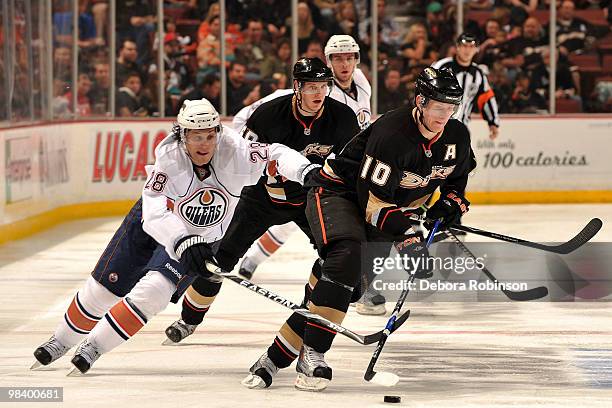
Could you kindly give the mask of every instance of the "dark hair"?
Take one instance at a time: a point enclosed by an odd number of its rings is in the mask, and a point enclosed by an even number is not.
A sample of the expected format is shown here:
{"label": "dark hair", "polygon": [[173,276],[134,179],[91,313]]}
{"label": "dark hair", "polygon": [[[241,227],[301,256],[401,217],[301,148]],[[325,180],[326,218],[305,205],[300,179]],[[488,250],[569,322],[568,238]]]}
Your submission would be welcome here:
{"label": "dark hair", "polygon": [[140,74],[136,71],[129,71],[125,76],[123,79],[123,83],[125,83],[129,78],[134,77],[138,77],[140,80]]}
{"label": "dark hair", "polygon": [[123,50],[121,49],[125,48],[125,43],[127,42],[131,42],[135,44],[136,44],[136,41],[134,39],[130,38],[125,38],[121,43],[119,50]]}
{"label": "dark hair", "polygon": [[246,68],[247,66],[247,65],[244,61],[240,60],[236,60],[231,62],[229,67],[229,71],[233,70],[233,69],[236,65],[240,65]]}
{"label": "dark hair", "polygon": [[215,73],[209,73],[204,76],[200,81],[199,86],[201,87],[210,86],[214,84],[216,82],[221,80],[218,77]]}

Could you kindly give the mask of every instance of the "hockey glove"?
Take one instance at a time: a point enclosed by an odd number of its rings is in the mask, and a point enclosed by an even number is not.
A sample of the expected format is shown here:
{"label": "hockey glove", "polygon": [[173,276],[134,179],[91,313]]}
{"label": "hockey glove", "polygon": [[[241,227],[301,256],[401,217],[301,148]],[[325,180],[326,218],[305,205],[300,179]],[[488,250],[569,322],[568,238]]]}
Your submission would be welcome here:
{"label": "hockey glove", "polygon": [[433,275],[429,254],[426,244],[426,240],[421,232],[418,232],[413,234],[408,234],[402,237],[402,241],[396,241],[394,245],[398,253],[402,258],[402,262],[405,262],[406,271],[412,274],[414,273],[416,278],[421,279],[428,279]]}
{"label": "hockey glove", "polygon": [[309,164],[303,171],[302,185],[305,187],[310,187],[314,185],[312,182],[314,177],[318,174],[321,168],[321,166],[317,164]]}
{"label": "hockey glove", "polygon": [[181,264],[190,275],[208,278],[212,275],[206,268],[205,261],[214,261],[214,255],[211,246],[206,242],[204,238],[198,235],[189,235],[180,239],[175,245],[175,252]]}
{"label": "hockey glove", "polygon": [[467,212],[470,204],[468,200],[454,191],[450,191],[444,196],[437,200],[427,211],[426,216],[426,220],[424,223],[425,228],[431,230],[436,220],[442,220],[439,230],[443,230],[459,222],[461,216]]}

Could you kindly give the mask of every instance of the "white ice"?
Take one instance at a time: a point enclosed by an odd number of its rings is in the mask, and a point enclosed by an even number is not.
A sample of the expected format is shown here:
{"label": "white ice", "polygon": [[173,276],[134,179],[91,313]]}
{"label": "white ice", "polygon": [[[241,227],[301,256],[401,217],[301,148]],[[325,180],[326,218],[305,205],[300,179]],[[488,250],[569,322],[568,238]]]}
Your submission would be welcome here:
{"label": "white ice", "polygon": [[[326,406],[341,407],[384,406],[383,395],[401,395],[403,407],[486,407],[501,406],[530,407],[612,407],[612,305],[604,302],[556,303],[541,302],[533,303],[412,303],[412,316],[400,330],[390,336],[376,369],[396,373],[402,378],[396,387],[386,388],[366,383],[362,378],[374,346],[361,346],[339,335],[326,358],[335,375],[328,389],[321,393],[305,393],[293,389],[294,366],[280,372],[269,390],[248,390],[239,385],[249,366],[266,348],[289,313],[284,308],[226,281],[204,324],[180,346],[161,346],[165,328],[179,316],[179,307],[173,304],[127,343],[100,358],[88,374],[77,378],[65,376],[71,367],[69,354],[41,371],[29,371],[33,350],[50,336],[75,292],[81,286],[121,219],[101,218],[67,223],[30,238],[0,246],[0,386],[60,386],[65,389],[62,407],[129,406],[160,407],[295,407]],[[612,205],[511,205],[505,206],[474,206],[464,220],[466,224],[535,241],[566,240],[581,229],[591,217],[600,217],[605,225],[595,240],[612,242]],[[314,254],[302,236],[296,235],[270,260],[259,268],[254,280],[299,302]],[[386,317],[364,317],[350,311],[343,325],[365,334],[383,328]],[[23,407],[35,404],[22,403],[6,405]],[[479,239],[470,235],[467,242]]]}

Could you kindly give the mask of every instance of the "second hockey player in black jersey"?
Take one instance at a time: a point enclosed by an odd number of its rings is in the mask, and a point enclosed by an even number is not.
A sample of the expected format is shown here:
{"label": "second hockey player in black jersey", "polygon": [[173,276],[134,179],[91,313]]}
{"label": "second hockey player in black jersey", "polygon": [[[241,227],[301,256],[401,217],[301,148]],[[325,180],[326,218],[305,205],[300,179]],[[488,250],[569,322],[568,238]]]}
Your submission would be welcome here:
{"label": "second hockey player in black jersey", "polygon": [[[327,159],[322,170],[309,181],[313,188],[309,191],[306,212],[320,255],[324,259],[322,277],[312,291],[308,305],[310,310],[340,324],[344,317],[354,290],[359,284],[367,264],[361,265],[363,245],[368,242],[403,242],[407,248],[426,256],[424,245],[410,245],[423,240],[422,234],[414,232],[409,215],[419,211],[420,207],[439,186],[442,196],[427,212],[428,220],[442,219],[442,228],[452,225],[469,208],[469,202],[459,193],[465,190],[468,174],[475,166],[467,128],[459,121],[450,119],[461,102],[463,91],[453,74],[446,70],[439,70],[429,67],[418,76],[416,84],[416,108],[403,107],[385,114],[372,125],[353,138],[336,157]],[[297,365],[298,376],[295,385],[298,389],[318,391],[326,388],[332,377],[332,371],[323,358],[331,346],[336,333],[309,321],[304,326],[303,341]],[[295,348],[290,339],[284,338],[281,331],[274,342],[251,369],[250,384],[260,378],[268,387],[278,369],[290,365]],[[428,277],[428,271],[421,271],[421,277]],[[284,353],[277,353],[276,348],[281,348]]]}
{"label": "second hockey player in black jersey", "polygon": [[[300,152],[316,166],[323,164],[325,159],[332,153],[338,154],[342,148],[359,130],[357,119],[351,108],[327,96],[333,79],[332,71],[318,58],[303,58],[296,63],[293,70],[294,82],[294,93],[271,100],[257,108],[247,121],[243,136],[256,142],[267,143],[280,143]],[[273,163],[268,166],[266,173],[259,181],[257,185],[243,189],[235,214],[215,256],[219,266],[225,270],[231,271],[253,242],[261,236],[270,226],[295,222],[312,241],[312,235],[305,214],[306,192],[300,184],[289,181],[279,175]],[[184,298],[181,319],[172,324],[166,331],[168,338],[176,343],[192,333],[201,322],[220,289],[221,283],[200,278],[188,289]],[[317,260],[313,266],[313,275],[310,281],[312,287],[320,275],[320,264]],[[296,320],[293,331],[303,331],[303,319]],[[265,159],[253,156],[252,161]]]}

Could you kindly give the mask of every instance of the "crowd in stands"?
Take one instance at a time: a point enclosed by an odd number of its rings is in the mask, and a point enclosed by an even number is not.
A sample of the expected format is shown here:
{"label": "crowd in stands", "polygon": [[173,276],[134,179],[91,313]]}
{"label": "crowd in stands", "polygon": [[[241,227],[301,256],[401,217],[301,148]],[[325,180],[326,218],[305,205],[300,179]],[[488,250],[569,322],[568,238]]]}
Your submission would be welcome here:
{"label": "crowd in stands", "polygon": [[[158,51],[163,50],[165,115],[175,115],[184,99],[207,97],[220,110],[220,69],[227,69],[227,115],[233,115],[243,107],[279,88],[291,87],[291,8],[288,0],[226,0],[226,16],[221,16],[218,2],[207,0],[164,0],[164,44],[158,44],[156,0],[126,0],[117,2],[116,35],[116,92],[115,115],[123,117],[159,116]],[[480,50],[475,62],[485,67],[502,113],[524,113],[545,112],[548,108],[550,58],[556,61],[556,99],[559,112],[612,112],[612,0],[557,0],[557,51],[551,56],[549,44],[549,0],[466,0],[463,29],[480,37]],[[378,111],[383,112],[413,100],[413,80],[420,70],[435,61],[455,54],[456,0],[299,0],[297,14],[298,54],[324,59],[323,47],[332,34],[350,34],[361,46],[361,68],[370,81],[371,1],[377,1],[379,58],[376,64],[379,78]],[[72,44],[72,1],[53,0],[53,110],[56,117],[70,117],[75,109],[80,116],[108,116],[110,107],[109,2],[105,0],[79,0],[78,44]],[[79,69],[77,83],[72,87],[72,48],[78,46]],[[221,18],[225,19],[225,66],[221,67]],[[77,107],[72,106],[74,88],[77,93]]]}

